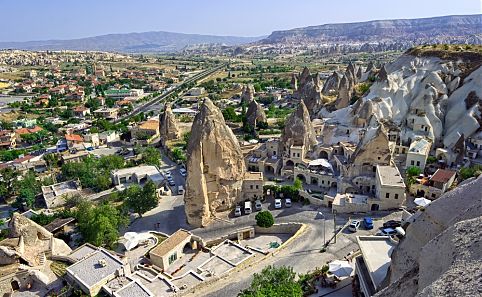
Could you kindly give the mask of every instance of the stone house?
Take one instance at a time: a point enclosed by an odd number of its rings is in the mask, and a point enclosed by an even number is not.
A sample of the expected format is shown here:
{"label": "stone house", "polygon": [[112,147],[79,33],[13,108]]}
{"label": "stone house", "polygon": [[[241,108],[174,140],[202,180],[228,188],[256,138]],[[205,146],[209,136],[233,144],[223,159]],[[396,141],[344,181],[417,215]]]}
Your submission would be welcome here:
{"label": "stone house", "polygon": [[197,247],[197,243],[193,242],[194,246],[191,243],[192,234],[188,231],[183,229],[179,229],[165,240],[163,241],[150,251],[149,252],[149,257],[152,263],[163,270],[165,270],[178,259],[182,257],[184,253],[185,248],[190,248],[194,249]]}
{"label": "stone house", "polygon": [[243,198],[246,200],[247,199],[253,201],[259,199],[263,197],[263,184],[264,186],[263,173],[261,172],[246,172],[243,181],[242,190],[243,194]]}

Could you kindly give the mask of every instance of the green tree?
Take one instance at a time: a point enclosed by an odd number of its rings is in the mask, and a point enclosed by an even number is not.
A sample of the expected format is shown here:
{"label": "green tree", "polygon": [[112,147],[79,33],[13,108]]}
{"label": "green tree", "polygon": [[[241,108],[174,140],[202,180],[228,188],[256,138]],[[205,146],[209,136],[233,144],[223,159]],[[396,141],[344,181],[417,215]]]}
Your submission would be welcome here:
{"label": "green tree", "polygon": [[464,167],[460,169],[459,173],[461,180],[464,180],[472,177],[476,177],[482,174],[482,166],[478,165],[474,165],[476,166],[466,167]]}
{"label": "green tree", "polygon": [[142,151],[142,163],[144,163],[150,165],[159,166],[160,164],[161,155],[159,151],[156,148],[152,147],[148,147]]}
{"label": "green tree", "polygon": [[301,190],[302,188],[302,182],[299,178],[295,178],[294,182],[293,183],[293,187],[297,190]]}
{"label": "green tree", "polygon": [[127,223],[127,219],[120,212],[120,211],[110,204],[105,204],[97,206],[89,202],[82,202],[78,207],[76,215],[78,222],[79,229],[85,241],[86,241],[97,246],[105,246],[112,248],[117,241],[119,236],[119,228],[123,226]]}
{"label": "green tree", "polygon": [[420,175],[421,171],[420,167],[412,166],[408,168],[406,172],[406,183],[407,187],[409,187],[413,184],[415,183],[415,177],[419,175]]}
{"label": "green tree", "polygon": [[124,199],[126,206],[141,216],[146,212],[158,206],[158,199],[156,193],[157,189],[155,185],[151,180],[145,184],[143,188],[137,185],[132,186],[123,191],[121,195]]}
{"label": "green tree", "polygon": [[255,273],[253,280],[249,288],[241,292],[237,297],[301,297],[304,295],[300,284],[295,281],[296,274],[291,267],[280,266],[280,267],[269,266],[264,268],[260,274]]}
{"label": "green tree", "polygon": [[18,194],[16,202],[16,206],[20,206],[24,201],[28,207],[32,207],[35,202],[35,198],[38,193],[40,193],[41,188],[41,184],[37,181],[36,176],[34,172],[30,171],[25,175],[22,179],[15,182],[15,188]]}
{"label": "green tree", "polygon": [[274,219],[270,211],[262,211],[258,213],[257,213],[255,217],[257,225],[261,227],[267,228],[271,227],[274,223]]}

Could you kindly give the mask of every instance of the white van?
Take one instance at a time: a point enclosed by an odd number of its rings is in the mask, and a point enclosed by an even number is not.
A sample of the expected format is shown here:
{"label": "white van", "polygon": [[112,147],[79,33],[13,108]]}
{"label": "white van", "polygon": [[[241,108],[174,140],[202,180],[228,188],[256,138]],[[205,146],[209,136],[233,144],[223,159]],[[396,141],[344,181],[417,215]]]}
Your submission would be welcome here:
{"label": "white van", "polygon": [[184,193],[185,191],[183,186],[181,185],[179,185],[178,188],[177,193],[178,191],[178,195],[184,195]]}
{"label": "white van", "polygon": [[244,210],[245,214],[251,214],[252,212],[252,205],[251,201],[246,201],[244,206]]}

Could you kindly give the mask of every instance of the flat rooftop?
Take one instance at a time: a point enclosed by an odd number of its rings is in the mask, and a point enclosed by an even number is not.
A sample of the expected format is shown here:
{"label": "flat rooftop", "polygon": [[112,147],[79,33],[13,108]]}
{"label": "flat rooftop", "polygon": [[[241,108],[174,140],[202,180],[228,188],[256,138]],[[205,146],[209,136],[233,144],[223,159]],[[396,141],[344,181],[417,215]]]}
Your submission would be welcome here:
{"label": "flat rooftop", "polygon": [[[84,284],[89,287],[91,287],[98,283],[107,277],[113,275],[117,270],[122,268],[124,264],[121,260],[104,249],[100,248],[95,252],[83,259],[72,265],[67,268],[67,272],[74,276],[75,280],[80,282]],[[101,265],[99,261],[105,260],[105,265]]]}
{"label": "flat rooftop", "polygon": [[431,145],[431,143],[424,138],[420,138],[413,141],[410,145],[409,149],[409,153],[413,153],[420,154],[424,155],[427,154],[430,149]]}
{"label": "flat rooftop", "polygon": [[371,278],[374,282],[376,288],[377,290],[385,277],[389,268],[391,260],[391,254],[396,245],[396,243],[388,236],[357,236],[357,241],[364,261]]}
{"label": "flat rooftop", "polygon": [[381,184],[383,185],[395,187],[405,187],[405,185],[400,173],[397,167],[395,166],[383,166],[377,165],[377,173],[379,177]]}
{"label": "flat rooftop", "polygon": [[261,172],[246,172],[244,178],[246,180],[257,180],[262,181],[263,179],[263,173]]}
{"label": "flat rooftop", "polygon": [[119,297],[149,297],[154,296],[151,292],[138,281],[134,280],[127,285],[118,290],[114,293],[114,296]]}

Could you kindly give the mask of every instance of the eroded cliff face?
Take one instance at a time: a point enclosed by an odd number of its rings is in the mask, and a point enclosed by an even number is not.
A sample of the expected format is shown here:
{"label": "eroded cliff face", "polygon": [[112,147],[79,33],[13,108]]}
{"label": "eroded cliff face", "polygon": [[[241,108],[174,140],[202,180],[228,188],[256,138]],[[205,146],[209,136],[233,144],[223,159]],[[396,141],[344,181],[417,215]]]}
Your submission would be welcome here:
{"label": "eroded cliff face", "polygon": [[482,234],[482,180],[482,176],[475,180],[446,193],[433,202],[422,211],[417,213],[414,222],[409,225],[406,231],[406,235],[393,252],[389,275],[387,276],[388,286],[375,295],[379,297],[444,296],[479,296],[482,271],[482,245],[480,241]]}
{"label": "eroded cliff face", "polygon": [[161,143],[165,144],[166,140],[167,141],[178,139],[181,135],[177,125],[177,121],[173,113],[170,105],[166,105],[164,111],[160,114],[159,118],[159,122],[160,134]]}
{"label": "eroded cliff face", "polygon": [[280,141],[281,145],[282,153],[287,152],[292,145],[299,146],[304,145],[307,152],[311,150],[317,143],[316,134],[313,127],[308,110],[305,105],[304,101],[300,101],[300,103],[297,108],[296,111],[291,114],[286,121],[284,129],[282,133]]}
{"label": "eroded cliff face", "polygon": [[209,99],[206,98],[194,120],[187,149],[187,171],[189,172],[186,183],[185,210],[188,223],[196,227],[203,227],[209,224],[218,211],[224,211],[233,207],[242,197],[241,193],[242,181],[245,171],[245,162],[238,141],[232,131],[225,123],[222,113]]}

